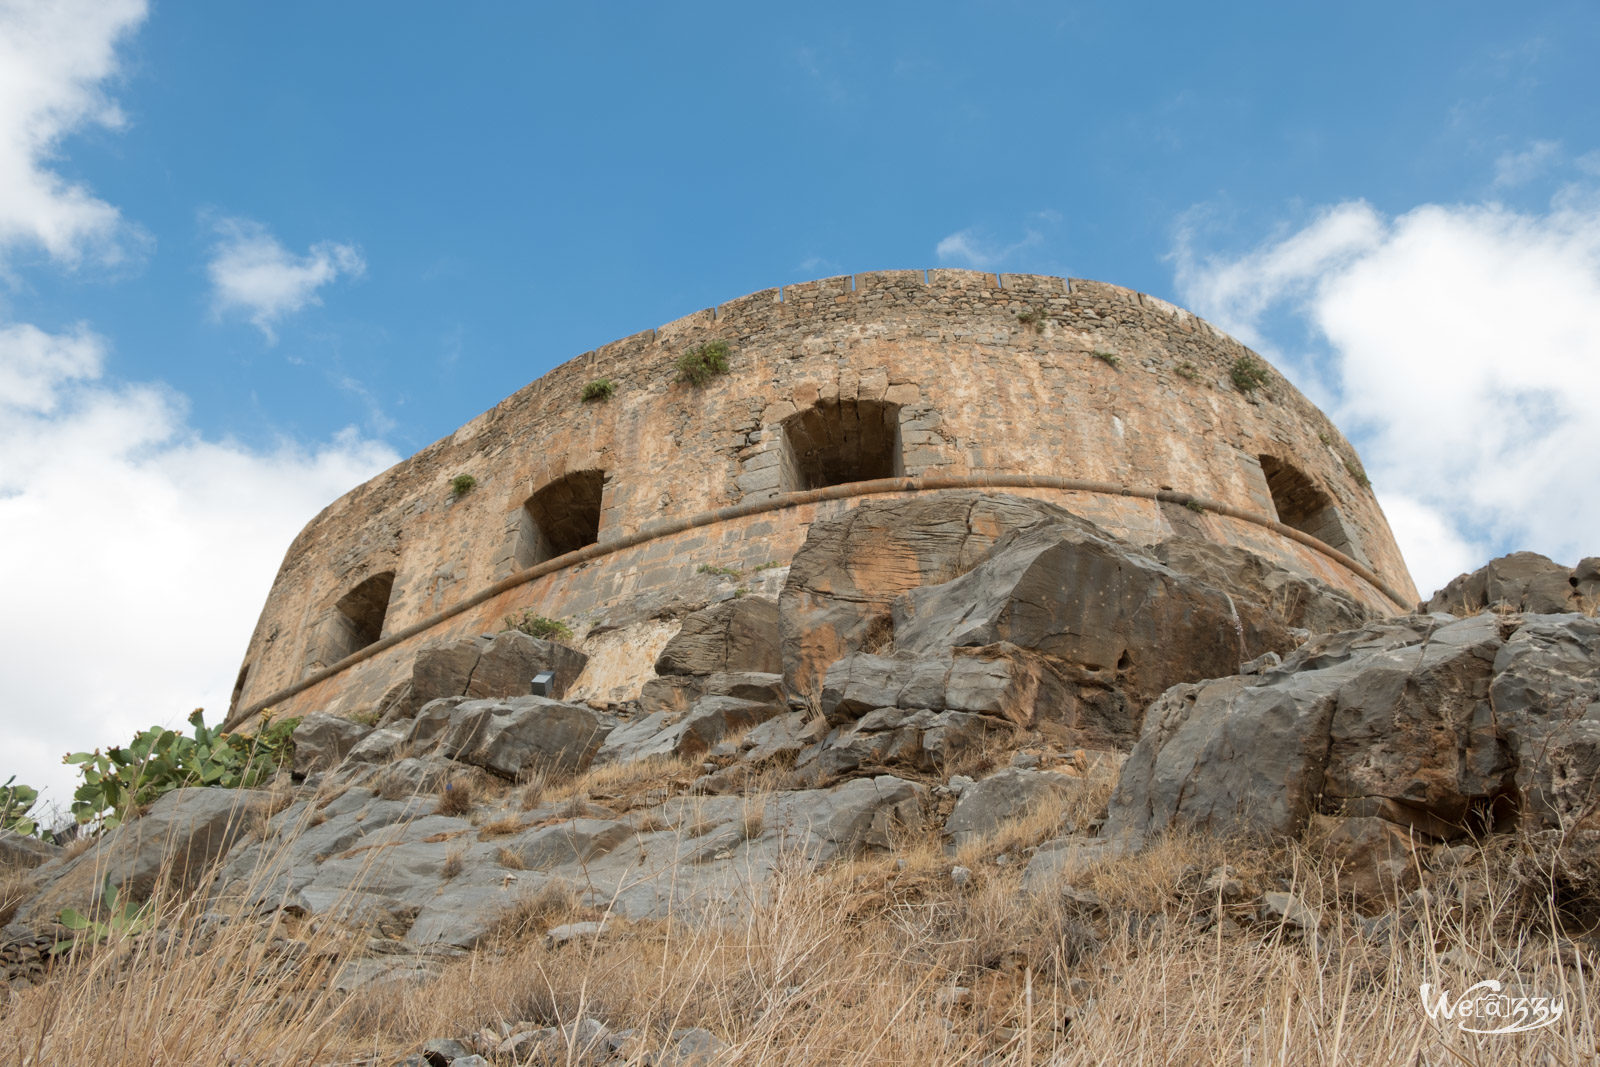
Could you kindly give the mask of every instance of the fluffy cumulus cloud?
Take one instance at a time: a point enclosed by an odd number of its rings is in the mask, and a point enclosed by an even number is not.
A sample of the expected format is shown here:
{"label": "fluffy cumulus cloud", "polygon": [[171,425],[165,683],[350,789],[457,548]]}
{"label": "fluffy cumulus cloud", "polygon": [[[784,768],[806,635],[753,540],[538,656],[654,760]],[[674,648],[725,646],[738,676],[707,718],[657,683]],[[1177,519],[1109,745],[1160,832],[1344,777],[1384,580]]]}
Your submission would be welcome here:
{"label": "fluffy cumulus cloud", "polygon": [[1202,256],[1192,233],[1181,234],[1176,260],[1180,296],[1190,307],[1260,349],[1291,373],[1356,439],[1418,585],[1425,593],[1491,556],[1525,547],[1568,563],[1600,552],[1600,493],[1595,492],[1596,456],[1600,456],[1600,410],[1591,388],[1600,359],[1600,198],[1587,188],[1569,185],[1543,210],[1525,213],[1494,203],[1421,206],[1393,218],[1360,201],[1328,207],[1302,228],[1238,256]]}
{"label": "fluffy cumulus cloud", "polygon": [[341,276],[360,277],[365,271],[365,263],[357,247],[326,241],[312,245],[306,255],[298,256],[286,248],[261,224],[247,219],[225,218],[216,223],[217,238],[207,270],[213,289],[213,305],[219,315],[240,311],[270,340],[275,340],[274,324],[309,305],[321,303],[318,291]]}
{"label": "fluffy cumulus cloud", "polygon": [[119,108],[103,93],[102,84],[118,72],[117,43],[145,18],[145,0],[5,0],[0,3],[0,267],[20,249],[37,248],[58,260],[74,264],[88,255],[111,262],[122,256],[119,240],[124,230],[118,210],[59,172],[59,154],[63,138],[92,124],[116,128],[126,122]]}
{"label": "fluffy cumulus cloud", "polygon": [[0,758],[0,780],[14,773],[65,801],[71,777],[59,763],[64,750],[120,743],[154,721],[177,727],[194,706],[204,706],[214,722],[224,713],[240,658],[283,552],[300,527],[333,498],[398,459],[387,447],[348,432],[311,448],[286,441],[266,451],[201,437],[187,424],[184,398],[156,384],[111,384],[101,374],[108,343],[82,327],[54,336],[27,326],[0,331],[0,583],[7,595],[0,621],[0,690],[6,697],[6,744]]}

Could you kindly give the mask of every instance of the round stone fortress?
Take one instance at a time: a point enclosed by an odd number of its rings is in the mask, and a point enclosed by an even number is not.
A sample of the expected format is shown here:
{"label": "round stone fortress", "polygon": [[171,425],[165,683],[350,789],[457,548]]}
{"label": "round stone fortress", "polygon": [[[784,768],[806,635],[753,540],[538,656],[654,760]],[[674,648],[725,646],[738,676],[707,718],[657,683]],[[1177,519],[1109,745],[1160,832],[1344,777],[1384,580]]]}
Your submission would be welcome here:
{"label": "round stone fortress", "polygon": [[[310,522],[289,548],[248,647],[227,721],[242,725],[260,711],[360,713],[408,679],[416,650],[433,641],[497,631],[525,612],[567,621],[590,660],[567,699],[622,699],[637,692],[675,624],[652,620],[650,594],[735,570],[758,592],[772,593],[813,522],[837,517],[862,502],[976,489],[1047,499],[1138,545],[1183,535],[1245,549],[1343,590],[1382,614],[1410,610],[1418,596],[1354,451],[1335,426],[1277,373],[1252,385],[1250,351],[1193,315],[1151,296],[1099,282],[935,269],[857,274],[761,291],[612,343],[561,365],[445,438],[341,497]],[[682,380],[678,363],[685,351],[720,341],[728,370],[699,385]],[[587,385],[609,379],[612,395],[585,399]],[[476,480],[464,493],[454,483],[462,474]]]}

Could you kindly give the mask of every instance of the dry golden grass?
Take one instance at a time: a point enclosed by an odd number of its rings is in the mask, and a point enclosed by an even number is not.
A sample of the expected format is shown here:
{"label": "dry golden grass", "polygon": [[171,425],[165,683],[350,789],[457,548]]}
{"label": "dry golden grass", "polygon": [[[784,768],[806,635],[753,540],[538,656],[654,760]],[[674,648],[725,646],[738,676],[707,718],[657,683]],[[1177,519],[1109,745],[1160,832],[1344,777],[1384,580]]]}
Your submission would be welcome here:
{"label": "dry golden grass", "polygon": [[0,867],[0,926],[8,923],[15,912],[30,893],[30,870],[21,867],[6,865]]}
{"label": "dry golden grass", "polygon": [[[1600,1013],[1585,950],[1559,941],[1550,898],[1509,838],[1462,868],[1440,868],[1427,897],[1386,934],[1364,933],[1359,913],[1339,899],[1334,875],[1308,846],[1246,847],[1198,837],[1173,837],[1080,874],[1073,892],[1029,893],[1020,887],[1022,863],[996,865],[997,851],[1020,852],[1059,822],[1061,811],[1030,813],[975,854],[975,877],[957,887],[943,843],[934,831],[903,834],[894,851],[812,869],[785,863],[762,900],[723,925],[672,919],[629,922],[582,903],[573,889],[548,882],[521,900],[487,943],[429,980],[341,995],[331,980],[366,944],[364,933],[280,915],[215,923],[197,903],[157,901],[157,933],[74,955],[42,987],[13,993],[0,1012],[0,1050],[29,1064],[391,1064],[433,1037],[464,1037],[503,1023],[562,1024],[586,1015],[643,1033],[640,1058],[677,1027],[705,1026],[730,1044],[717,1062],[725,1064],[1169,1064],[1578,1064],[1600,1055]],[[1425,1014],[1418,988],[1425,981],[1457,993],[1491,977],[1561,1001],[1566,1014],[1554,1027],[1516,1036],[1475,1036]],[[1292,890],[1320,920],[1312,933],[1248,913],[1261,891]],[[601,937],[548,948],[543,935],[553,924],[607,918]],[[1223,912],[1206,876],[1224,862],[1245,888],[1245,903]]]}
{"label": "dry golden grass", "polygon": [[622,809],[659,803],[671,796],[683,793],[700,773],[698,760],[674,756],[650,758],[594,768],[564,782],[546,783],[543,801],[576,800],[588,799],[607,802]]}
{"label": "dry golden grass", "polygon": [[473,789],[466,781],[449,781],[439,790],[435,813],[442,815],[459,817],[471,811],[473,806]]}
{"label": "dry golden grass", "polygon": [[507,836],[521,832],[527,825],[518,814],[510,814],[500,818],[490,821],[479,827],[478,836],[480,840],[487,840],[499,836]]}

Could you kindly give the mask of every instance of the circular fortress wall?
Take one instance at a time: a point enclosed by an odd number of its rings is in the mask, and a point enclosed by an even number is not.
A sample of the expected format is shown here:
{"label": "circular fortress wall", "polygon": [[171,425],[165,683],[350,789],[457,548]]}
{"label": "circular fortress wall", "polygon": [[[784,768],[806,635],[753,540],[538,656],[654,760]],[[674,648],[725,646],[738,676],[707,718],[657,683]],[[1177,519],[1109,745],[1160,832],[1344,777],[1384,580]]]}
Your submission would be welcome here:
{"label": "circular fortress wall", "polygon": [[[1237,342],[1168,302],[1101,282],[936,270],[876,272],[761,291],[609,344],[561,365],[445,438],[341,497],[310,522],[289,548],[248,648],[230,713],[236,724],[268,704],[281,711],[361,711],[407,677],[415,650],[428,641],[500,629],[507,614],[527,612],[578,622],[709,567],[749,568],[788,562],[813,521],[838,515],[866,499],[977,487],[1050,499],[1139,544],[1183,534],[1246,548],[1343,589],[1382,612],[1406,610],[1418,596],[1353,449],[1331,422],[1277,373],[1245,374],[1265,364]],[[648,678],[654,649],[643,641],[590,662],[614,694]],[[728,369],[697,385],[682,380],[679,360],[691,350]],[[463,473],[477,480],[465,493],[451,485]]]}

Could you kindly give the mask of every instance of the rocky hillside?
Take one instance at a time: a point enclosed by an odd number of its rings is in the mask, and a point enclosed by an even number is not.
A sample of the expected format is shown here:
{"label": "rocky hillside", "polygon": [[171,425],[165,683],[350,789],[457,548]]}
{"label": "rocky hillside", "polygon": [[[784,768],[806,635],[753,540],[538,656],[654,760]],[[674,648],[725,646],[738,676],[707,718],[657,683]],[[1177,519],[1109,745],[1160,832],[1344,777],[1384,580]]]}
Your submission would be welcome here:
{"label": "rocky hillside", "polygon": [[[321,988],[349,994],[436,982],[517,932],[552,951],[653,922],[736,929],[781,905],[795,878],[883,858],[956,894],[1005,883],[1009,895],[1112,916],[1090,885],[1188,840],[1325,860],[1327,886],[1252,877],[1200,847],[1215,863],[1174,876],[1188,900],[1215,897],[1197,920],[1203,930],[1319,930],[1313,903],[1350,909],[1372,937],[1410,922],[1443,878],[1515,843],[1517,877],[1544,888],[1547,933],[1583,959],[1600,894],[1600,560],[1569,571],[1530,553],[1507,557],[1453,583],[1410,616],[1375,620],[1350,597],[1242,551],[1183,539],[1137,548],[1058,508],[1028,498],[967,494],[864,506],[813,529],[773,600],[731,586],[676,611],[682,621],[637,699],[601,704],[561,699],[586,664],[576,648],[510,631],[428,648],[416,658],[411,683],[369,724],[313,713],[296,728],[294,764],[270,789],[177,789],[126,824],[66,853],[11,834],[0,845],[14,869],[3,955],[11,988],[44,987],[66,909],[100,917],[131,900],[183,900],[215,922],[296,923],[351,932]],[[556,1047],[619,1063],[738,1059],[737,1026],[640,1028],[624,1008],[510,1030],[447,1034],[407,1062],[541,1062]],[[549,696],[528,695],[529,679],[547,670]]]}

